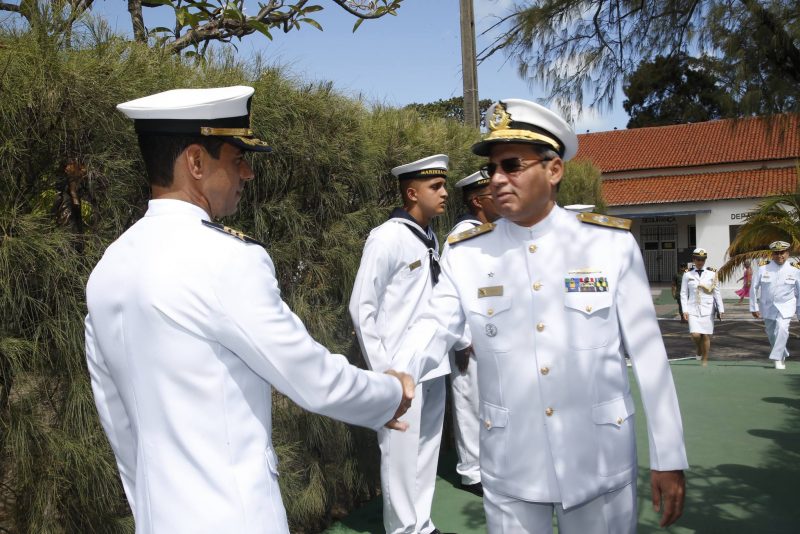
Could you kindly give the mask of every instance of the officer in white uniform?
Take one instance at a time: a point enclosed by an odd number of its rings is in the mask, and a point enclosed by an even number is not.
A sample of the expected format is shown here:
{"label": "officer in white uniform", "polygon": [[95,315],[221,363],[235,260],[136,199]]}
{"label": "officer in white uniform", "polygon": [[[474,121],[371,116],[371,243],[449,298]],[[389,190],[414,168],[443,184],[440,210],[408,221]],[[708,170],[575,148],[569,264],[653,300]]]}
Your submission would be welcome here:
{"label": "officer in white uniform", "polygon": [[249,103],[254,89],[241,87],[172,90],[118,105],[119,110],[134,119],[153,197],[144,216],[110,245],[90,276],[87,288],[86,353],[97,410],[114,453],[138,533],[289,533],[278,484],[278,461],[271,442],[271,391],[273,386],[306,409],[375,429],[402,413],[415,387],[408,377],[363,371],[316,343],[282,300],[271,258],[257,241],[212,221],[235,211],[245,183],[253,178],[252,168],[243,158],[244,152],[270,150],[249,128]]}
{"label": "officer in white uniform", "polygon": [[696,248],[693,252],[693,269],[688,270],[682,277],[680,295],[683,318],[689,322],[689,330],[696,347],[696,360],[702,360],[702,366],[707,366],[711,339],[714,327],[715,307],[721,319],[724,315],[724,305],[721,297],[716,270],[705,266],[707,251],[702,248]]}
{"label": "officer in white uniform", "polygon": [[[388,221],[372,230],[366,242],[350,301],[350,312],[364,357],[372,370],[381,371],[394,367],[392,357],[399,348],[405,332],[422,310],[439,278],[439,247],[437,238],[430,226],[431,219],[444,212],[447,193],[445,188],[448,160],[447,155],[439,154],[393,168],[391,172],[398,180],[404,207],[392,211]],[[381,478],[384,528],[389,534],[438,532],[430,518],[444,415],[445,377],[450,371],[449,361],[445,358],[419,378],[413,405],[402,419],[409,425],[408,432],[400,433],[380,430],[378,435],[381,454]]]}
{"label": "officer in white uniform", "polygon": [[[471,334],[466,326],[464,337],[455,347],[466,346],[463,350],[450,350],[452,408],[455,438],[458,461],[456,471],[461,477],[460,488],[482,497],[483,491],[480,481],[479,444],[480,427],[477,364],[477,357],[471,344]],[[451,237],[486,223],[494,222],[499,216],[494,206],[489,185],[490,179],[485,177],[478,171],[456,182],[455,187],[461,190],[463,203],[467,211],[458,218],[448,237]],[[446,242],[442,255],[446,255],[450,245]]]}
{"label": "officer in white uniform", "polygon": [[763,318],[767,335],[772,348],[769,359],[774,360],[776,369],[785,370],[785,359],[789,356],[786,346],[791,318],[796,314],[800,315],[800,269],[797,265],[788,262],[790,243],[783,241],[775,241],[769,245],[772,255],[772,260],[761,265],[754,275],[750,291],[750,310],[755,318]]}
{"label": "officer in white uniform", "polygon": [[492,533],[510,532],[551,533],[554,512],[561,534],[625,534],[636,531],[636,459],[634,429],[634,406],[623,351],[630,355],[647,416],[653,500],[662,509],[662,525],[671,524],[682,514],[686,460],[679,407],[639,248],[628,230],[630,221],[588,213],[574,214],[555,205],[556,188],[563,175],[563,162],[575,154],[578,140],[569,125],[554,113],[530,101],[511,99],[496,103],[487,110],[489,137],[473,146],[474,153],[491,158],[484,168],[501,220],[472,229],[451,241],[452,248],[443,261],[441,277],[425,313],[409,331],[398,359],[409,362],[411,376],[420,376],[438,365],[441,353],[461,337],[468,323],[478,360],[481,418],[480,463],[488,530]]}

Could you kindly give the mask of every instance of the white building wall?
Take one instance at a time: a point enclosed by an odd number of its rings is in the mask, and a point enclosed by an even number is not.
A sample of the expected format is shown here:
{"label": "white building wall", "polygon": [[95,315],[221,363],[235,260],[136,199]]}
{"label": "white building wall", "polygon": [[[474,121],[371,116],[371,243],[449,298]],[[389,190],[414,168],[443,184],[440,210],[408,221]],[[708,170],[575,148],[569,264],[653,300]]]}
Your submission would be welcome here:
{"label": "white building wall", "polygon": [[[757,206],[759,199],[737,199],[703,202],[691,202],[633,206],[620,206],[609,208],[609,215],[632,216],[634,223],[631,230],[638,238],[641,225],[640,218],[651,214],[665,214],[687,212],[697,212],[693,215],[681,216],[676,217],[678,236],[678,249],[688,248],[688,227],[694,225],[696,229],[696,246],[706,249],[708,253],[707,266],[718,268],[726,261],[726,251],[730,243],[730,226],[744,224],[747,213]],[[723,297],[727,299],[738,298],[733,292],[741,286],[741,282],[735,281],[741,276],[741,272],[736,272],[732,278],[721,286]]]}

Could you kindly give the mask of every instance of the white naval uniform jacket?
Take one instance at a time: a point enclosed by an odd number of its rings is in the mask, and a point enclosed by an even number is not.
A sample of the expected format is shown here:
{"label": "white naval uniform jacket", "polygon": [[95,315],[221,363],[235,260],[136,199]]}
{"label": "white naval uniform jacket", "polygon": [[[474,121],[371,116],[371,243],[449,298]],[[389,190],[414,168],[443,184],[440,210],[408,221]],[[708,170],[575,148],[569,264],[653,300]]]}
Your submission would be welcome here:
{"label": "white naval uniform jacket", "polygon": [[682,308],[684,312],[690,315],[701,316],[708,316],[712,314],[713,309],[715,302],[719,312],[724,314],[724,305],[721,296],[716,272],[711,269],[704,269],[702,273],[698,274],[697,270],[693,269],[684,273],[682,278],[680,295]]}
{"label": "white naval uniform jacket", "polygon": [[796,314],[800,315],[800,270],[788,261],[781,266],[771,260],[765,266],[760,266],[754,274],[750,292],[750,312],[760,311],[762,318],[767,319],[790,318]]}
{"label": "white naval uniform jacket", "polygon": [[443,274],[428,307],[407,336],[409,346],[397,357],[407,362],[413,377],[425,372],[462,333],[465,321],[469,324],[478,361],[482,427],[480,446],[481,481],[491,491],[526,501],[559,502],[567,509],[632,482],[636,464],[633,416],[634,409],[623,350],[630,356],[647,416],[651,469],[672,470],[688,468],[677,399],[640,252],[629,232],[583,224],[573,214],[556,206],[544,220],[527,229],[500,218],[493,231],[454,245],[443,261]]}
{"label": "white naval uniform jacket", "polygon": [[[426,231],[409,219],[391,218],[371,231],[366,241],[350,300],[349,309],[362,352],[370,369],[380,372],[395,368],[393,356],[399,349],[405,332],[422,311],[431,294],[432,288],[429,253],[427,247],[406,226],[412,226],[424,235]],[[431,369],[415,383],[446,375],[451,371],[446,357],[436,368]],[[438,239],[433,235],[436,247],[434,255],[438,262]]]}
{"label": "white naval uniform jacket", "polygon": [[[453,227],[448,235],[448,237],[457,235],[462,232],[475,228],[484,223],[477,219],[468,218],[459,222]],[[468,324],[465,326],[462,338],[457,342],[455,344],[453,348],[457,350],[462,350],[470,346],[472,342],[472,337]],[[452,246],[446,241],[442,253],[442,257],[444,257]],[[453,368],[455,362],[451,361],[451,368]]]}
{"label": "white naval uniform jacket", "polygon": [[271,441],[271,385],[304,408],[358,425],[378,428],[392,417],[401,399],[401,387],[395,377],[358,370],[341,355],[332,355],[315,341],[281,299],[272,261],[263,248],[201,224],[209,217],[201,208],[178,200],[152,200],[146,215],[110,245],[91,275],[87,286],[86,353],[99,418],[114,450],[124,489],[135,519],[137,533],[289,533],[279,490],[277,460]]}

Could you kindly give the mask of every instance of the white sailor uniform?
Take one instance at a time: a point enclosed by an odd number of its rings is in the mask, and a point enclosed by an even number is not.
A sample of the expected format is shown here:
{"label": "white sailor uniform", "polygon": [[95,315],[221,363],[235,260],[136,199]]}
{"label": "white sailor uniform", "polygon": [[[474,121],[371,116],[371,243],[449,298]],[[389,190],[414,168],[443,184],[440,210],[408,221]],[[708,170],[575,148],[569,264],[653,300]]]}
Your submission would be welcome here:
{"label": "white sailor uniform", "polygon": [[273,386],[306,409],[354,424],[377,428],[391,419],[401,400],[400,382],[392,376],[360,370],[315,342],[281,298],[272,261],[261,245],[249,244],[241,234],[228,235],[204,224],[209,218],[203,209],[180,200],[151,200],[146,215],[111,244],[89,278],[87,287],[86,352],[96,405],[104,429],[112,445],[138,533],[289,533],[279,489],[277,459],[272,445],[271,392]]}
{"label": "white sailor uniform", "polygon": [[[461,477],[462,485],[472,485],[480,482],[479,446],[480,430],[478,378],[478,358],[474,350],[469,356],[468,366],[465,372],[460,371],[455,362],[455,350],[451,349],[449,353],[451,371],[450,378],[451,384],[453,419],[456,448],[458,459],[456,470]],[[448,237],[458,235],[463,232],[482,225],[481,221],[471,217],[463,219],[454,226]],[[463,338],[456,344],[454,348],[465,348],[472,344],[472,340],[468,325],[466,326]],[[441,257],[445,257],[451,245],[445,243]]]}
{"label": "white sailor uniform", "polygon": [[754,274],[750,292],[750,312],[759,312],[765,323],[765,329],[771,346],[770,359],[781,361],[789,356],[786,346],[789,335],[789,328],[792,317],[796,314],[800,314],[800,269],[794,264],[787,261],[783,265],[779,265],[772,260],[759,267]]}
{"label": "white sailor uniform", "polygon": [[[365,245],[350,301],[349,309],[364,357],[372,370],[381,371],[394,367],[393,358],[403,340],[403,335],[424,308],[430,296],[432,286],[431,261],[438,260],[438,242],[432,231],[426,234],[434,242],[431,250],[410,231],[409,227],[423,234],[427,231],[408,218],[394,217],[371,231]],[[409,422],[409,429],[405,432],[382,430],[378,433],[381,456],[381,477],[384,523],[386,533],[428,533],[435,529],[430,517],[444,414],[445,376],[450,372],[449,361],[445,358],[422,376],[415,377],[417,387],[411,408],[400,420]]]}
{"label": "white sailor uniform", "polygon": [[714,324],[714,306],[716,306],[719,313],[724,313],[724,306],[721,296],[716,271],[711,268],[705,268],[701,272],[695,269],[685,272],[682,278],[680,295],[682,308],[688,315],[690,333],[713,334]]}
{"label": "white sailor uniform", "polygon": [[[677,398],[639,249],[630,233],[581,223],[575,215],[555,206],[546,218],[529,229],[500,218],[493,230],[455,245],[444,259],[442,274],[426,311],[409,332],[399,358],[408,362],[413,377],[438,366],[442,352],[462,336],[465,323],[469,325],[478,356],[481,415],[480,465],[484,491],[522,501],[558,504],[560,511],[575,509],[605,494],[635,484],[637,466],[634,435],[634,408],[623,351],[630,355],[646,413],[652,470],[676,470],[688,468]],[[634,498],[629,500],[622,524],[611,526],[609,532],[634,532],[636,518]],[[613,218],[581,213],[580,217],[615,223]]]}

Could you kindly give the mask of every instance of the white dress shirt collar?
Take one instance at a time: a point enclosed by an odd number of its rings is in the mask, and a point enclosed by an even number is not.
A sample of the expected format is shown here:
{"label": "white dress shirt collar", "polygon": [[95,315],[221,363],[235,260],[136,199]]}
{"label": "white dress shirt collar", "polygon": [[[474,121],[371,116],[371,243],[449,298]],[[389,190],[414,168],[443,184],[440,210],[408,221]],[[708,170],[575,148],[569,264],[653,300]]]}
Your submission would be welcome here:
{"label": "white dress shirt collar", "polygon": [[148,203],[148,209],[144,217],[181,214],[199,217],[204,220],[210,220],[209,216],[205,210],[198,206],[185,201],[174,199],[151,199]]}
{"label": "white dress shirt collar", "polygon": [[530,227],[519,225],[510,221],[506,225],[508,233],[513,239],[526,240],[537,239],[560,227],[564,223],[563,219],[567,212],[555,204],[548,215],[542,220]]}

